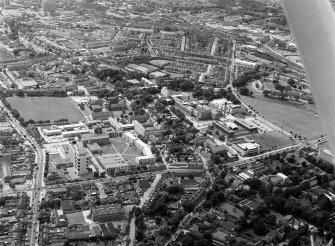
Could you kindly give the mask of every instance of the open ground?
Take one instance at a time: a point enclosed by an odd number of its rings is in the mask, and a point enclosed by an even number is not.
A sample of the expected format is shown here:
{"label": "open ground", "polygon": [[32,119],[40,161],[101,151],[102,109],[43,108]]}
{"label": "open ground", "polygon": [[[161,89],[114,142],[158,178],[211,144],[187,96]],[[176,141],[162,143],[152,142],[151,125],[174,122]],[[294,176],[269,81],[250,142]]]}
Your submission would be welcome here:
{"label": "open ground", "polygon": [[268,131],[268,132],[260,134],[254,134],[248,137],[250,139],[255,140],[256,143],[260,144],[263,150],[274,148],[281,148],[286,146],[293,145],[295,142],[291,139],[276,131]]}
{"label": "open ground", "polygon": [[35,121],[44,120],[50,120],[50,122],[61,119],[68,119],[68,122],[75,122],[79,121],[84,120],[84,116],[82,114],[72,103],[70,98],[58,97],[10,97],[6,100],[11,104],[12,108],[16,109],[19,113],[26,121],[31,119]]}
{"label": "open ground", "polygon": [[248,105],[252,106],[260,115],[264,117],[271,122],[289,132],[291,131],[295,134],[300,135],[302,138],[313,139],[320,137],[321,135],[325,135],[325,131],[322,125],[318,116],[311,110],[309,110],[302,106],[295,106],[283,103],[276,99],[270,100],[264,100],[261,98],[254,98],[243,96],[241,96],[242,101]]}

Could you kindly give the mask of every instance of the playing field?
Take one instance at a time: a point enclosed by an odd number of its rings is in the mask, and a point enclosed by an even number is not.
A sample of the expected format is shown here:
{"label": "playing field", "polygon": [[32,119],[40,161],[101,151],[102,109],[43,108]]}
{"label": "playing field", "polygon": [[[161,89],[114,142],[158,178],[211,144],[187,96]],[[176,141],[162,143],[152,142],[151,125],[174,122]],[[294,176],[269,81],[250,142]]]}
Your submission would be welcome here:
{"label": "playing field", "polygon": [[25,120],[31,119],[35,121],[42,120],[49,120],[52,122],[55,120],[64,119],[68,119],[69,122],[75,122],[83,120],[84,118],[82,114],[72,103],[68,97],[64,98],[60,97],[10,97],[6,100],[11,104],[12,108],[16,109]]}
{"label": "playing field", "polygon": [[264,100],[256,98],[241,96],[242,101],[248,105],[252,106],[260,115],[265,117],[266,119],[280,127],[289,132],[291,131],[295,134],[299,134],[302,138],[313,139],[325,135],[325,131],[322,125],[318,116],[314,112],[303,107],[296,106],[290,105],[286,105],[282,103],[278,100]]}
{"label": "playing field", "polygon": [[255,140],[256,143],[260,144],[263,150],[274,148],[279,148],[291,145],[293,145],[295,142],[288,137],[287,137],[280,133],[276,131],[270,131],[265,133],[259,134],[254,134],[250,136],[247,137],[250,138],[248,139]]}

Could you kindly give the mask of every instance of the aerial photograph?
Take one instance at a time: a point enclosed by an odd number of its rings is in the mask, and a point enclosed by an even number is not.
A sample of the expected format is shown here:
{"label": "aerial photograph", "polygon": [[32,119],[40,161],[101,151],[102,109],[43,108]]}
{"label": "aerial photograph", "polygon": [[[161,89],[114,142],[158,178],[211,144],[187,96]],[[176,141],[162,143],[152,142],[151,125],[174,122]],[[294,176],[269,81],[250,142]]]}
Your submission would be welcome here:
{"label": "aerial photograph", "polygon": [[[295,20],[280,0],[0,0],[0,246],[324,246],[335,246],[335,175],[331,136],[323,117],[307,64],[294,28]],[[326,2],[330,12],[335,16],[335,0],[315,0],[315,2]]]}

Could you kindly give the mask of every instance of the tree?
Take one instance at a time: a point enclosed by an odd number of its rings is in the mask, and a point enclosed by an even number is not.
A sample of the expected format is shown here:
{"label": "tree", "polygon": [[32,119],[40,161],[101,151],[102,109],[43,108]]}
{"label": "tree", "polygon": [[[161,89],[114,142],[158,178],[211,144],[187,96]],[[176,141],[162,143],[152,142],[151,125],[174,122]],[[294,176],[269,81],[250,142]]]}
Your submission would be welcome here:
{"label": "tree", "polygon": [[246,183],[252,188],[250,189],[256,190],[261,188],[262,186],[262,181],[260,179],[256,178],[253,178],[246,181]]}
{"label": "tree", "polygon": [[244,87],[243,87],[241,88],[240,89],[240,94],[245,96],[249,96],[249,92],[250,93],[248,88]]}
{"label": "tree", "polygon": [[136,217],[137,217],[142,214],[142,209],[139,207],[135,207],[134,209],[134,213]]}
{"label": "tree", "polygon": [[159,225],[162,223],[162,218],[158,216],[156,216],[155,219],[156,224]]}
{"label": "tree", "polygon": [[23,90],[18,90],[16,94],[16,95],[20,97],[24,97],[24,93]]}
{"label": "tree", "polygon": [[213,163],[216,164],[220,164],[221,160],[219,155],[214,155],[212,161],[213,159]]}
{"label": "tree", "polygon": [[253,229],[255,234],[259,236],[265,236],[267,231],[265,225],[261,222],[259,222],[255,224]]}
{"label": "tree", "polygon": [[287,82],[288,84],[292,86],[295,85],[295,80],[292,78],[290,78]]}
{"label": "tree", "polygon": [[269,214],[265,216],[265,223],[266,223],[273,226],[276,225],[276,216],[272,214]]}
{"label": "tree", "polygon": [[272,92],[269,90],[263,90],[263,95],[266,96],[270,96],[268,95]]}
{"label": "tree", "polygon": [[180,89],[183,91],[192,91],[194,87],[194,84],[190,81],[185,81],[180,84]]}
{"label": "tree", "polygon": [[183,208],[184,208],[186,212],[190,213],[194,209],[195,205],[193,202],[186,200],[183,204]]}
{"label": "tree", "polygon": [[282,92],[284,91],[285,88],[286,87],[280,84],[275,84],[274,88],[279,91]]}
{"label": "tree", "polygon": [[319,206],[321,210],[325,210],[331,212],[333,208],[333,206],[329,198],[322,194],[318,198],[318,206]]}

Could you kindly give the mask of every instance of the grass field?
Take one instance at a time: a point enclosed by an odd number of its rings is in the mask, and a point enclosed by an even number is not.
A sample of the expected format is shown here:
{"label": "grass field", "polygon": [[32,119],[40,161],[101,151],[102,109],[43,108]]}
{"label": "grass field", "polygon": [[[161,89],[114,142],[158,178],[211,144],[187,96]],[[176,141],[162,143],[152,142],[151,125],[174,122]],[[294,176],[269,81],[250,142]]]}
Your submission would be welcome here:
{"label": "grass field", "polygon": [[124,153],[126,155],[135,155],[140,156],[142,155],[140,151],[133,145],[134,146],[129,146]]}
{"label": "grass field", "polygon": [[112,139],[110,141],[111,145],[113,145],[115,149],[116,149],[118,153],[122,154],[126,149],[128,145],[124,143],[120,140],[116,140]]}
{"label": "grass field", "polygon": [[228,213],[236,218],[238,218],[244,215],[243,211],[231,204],[227,202],[223,203],[220,207],[222,210],[226,210]]}
{"label": "grass field", "polygon": [[282,147],[288,146],[294,144],[294,141],[293,141],[289,138],[283,135],[276,131],[270,131],[265,133],[259,134],[255,134],[247,137],[250,139],[255,140],[256,143],[260,144],[263,150],[267,149],[271,149],[271,147],[281,148]]}
{"label": "grass field", "polygon": [[302,138],[313,139],[325,134],[324,128],[321,124],[319,117],[312,111],[302,107],[295,106],[282,103],[278,100],[263,100],[263,99],[241,96],[242,101],[248,105],[252,106],[259,114],[280,127],[289,132],[291,131],[295,134],[301,135]]}
{"label": "grass field", "polygon": [[25,120],[31,119],[36,121],[41,120],[49,120],[52,122],[55,120],[64,119],[68,119],[69,122],[75,122],[83,120],[84,118],[82,114],[72,103],[70,98],[52,97],[10,97],[6,100],[11,104],[12,108],[16,109]]}

